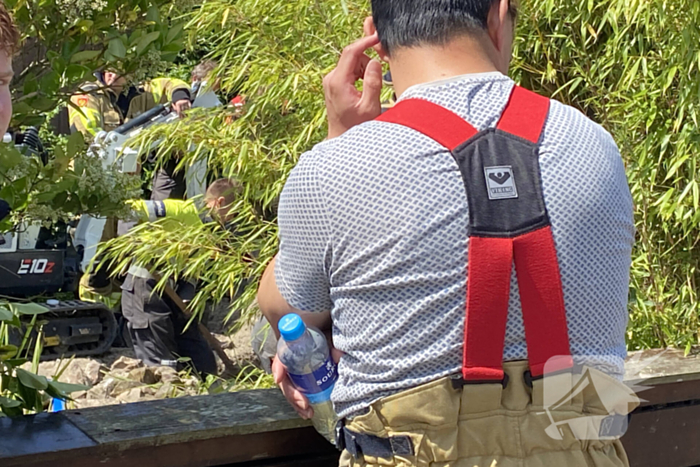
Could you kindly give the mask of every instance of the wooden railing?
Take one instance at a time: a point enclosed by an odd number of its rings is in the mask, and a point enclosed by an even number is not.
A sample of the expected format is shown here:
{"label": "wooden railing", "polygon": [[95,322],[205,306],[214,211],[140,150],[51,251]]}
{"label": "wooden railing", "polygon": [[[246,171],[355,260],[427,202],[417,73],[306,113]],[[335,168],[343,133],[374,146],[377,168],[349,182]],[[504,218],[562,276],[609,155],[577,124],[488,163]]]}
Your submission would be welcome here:
{"label": "wooden railing", "polygon": [[[0,419],[0,467],[72,466],[183,467],[231,465],[237,467],[329,467],[337,465],[338,453],[289,407],[278,391],[274,389],[130,404],[39,415],[17,419]],[[674,351],[665,353],[642,371],[633,363],[628,366],[628,381],[644,379],[651,388],[639,395],[647,401],[632,415],[629,429],[623,440],[633,467],[688,467],[700,465],[700,358],[688,357]],[[659,355],[660,351],[644,352],[641,362],[646,366],[651,358]]]}

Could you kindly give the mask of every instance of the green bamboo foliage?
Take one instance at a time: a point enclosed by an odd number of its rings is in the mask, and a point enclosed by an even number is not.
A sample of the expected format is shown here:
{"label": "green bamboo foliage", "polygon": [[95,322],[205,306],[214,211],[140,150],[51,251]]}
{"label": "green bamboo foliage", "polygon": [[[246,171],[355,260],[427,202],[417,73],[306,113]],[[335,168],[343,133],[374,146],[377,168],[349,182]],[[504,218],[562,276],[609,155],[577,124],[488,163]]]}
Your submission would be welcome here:
{"label": "green bamboo foliage", "polygon": [[[671,346],[689,349],[698,342],[698,250],[700,214],[698,109],[700,94],[700,30],[700,3],[693,0],[606,0],[567,2],[560,0],[526,0],[521,6],[512,76],[527,87],[577,107],[612,133],[622,150],[636,206],[638,236],[634,256],[630,300],[631,323],[628,337],[630,349]],[[251,280],[238,308],[247,308],[254,295],[257,279],[276,248],[276,226],[256,213],[272,205],[299,156],[326,135],[321,79],[332,69],[343,46],[361,34],[361,22],[369,10],[369,1],[267,0],[216,0],[203,3],[189,18],[190,45],[220,62],[219,74],[224,90],[246,94],[249,102],[245,116],[227,125],[228,110],[213,114],[198,113],[178,125],[149,132],[142,138],[164,138],[163,157],[175,149],[198,148],[183,159],[183,165],[206,155],[215,171],[240,178],[248,189],[240,210],[245,232],[235,238],[220,231],[195,238],[199,233],[189,233],[165,247],[167,233],[151,230],[114,242],[121,259],[154,251],[173,256],[169,272],[190,274],[207,284],[195,302],[201,306],[208,299],[218,300],[242,285],[243,276]]]}
{"label": "green bamboo foliage", "polygon": [[520,38],[516,47],[516,73],[526,85],[577,107],[611,132],[621,148],[635,202],[638,235],[633,264],[631,291],[629,341],[630,349],[671,346],[689,349],[698,342],[698,306],[697,291],[700,231],[700,191],[697,165],[700,160],[698,129],[698,103],[700,99],[700,54],[697,47],[700,42],[700,3],[693,1],[605,0],[571,3],[550,0],[527,2],[520,26]]}

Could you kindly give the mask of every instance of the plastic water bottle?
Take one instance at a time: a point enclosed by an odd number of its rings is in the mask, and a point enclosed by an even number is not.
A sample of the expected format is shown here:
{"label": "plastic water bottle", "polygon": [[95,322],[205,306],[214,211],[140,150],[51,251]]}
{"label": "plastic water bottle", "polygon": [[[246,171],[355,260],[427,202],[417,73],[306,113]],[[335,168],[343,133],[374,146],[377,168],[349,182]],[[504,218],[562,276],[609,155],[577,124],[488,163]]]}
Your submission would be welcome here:
{"label": "plastic water bottle", "polygon": [[314,426],[321,435],[334,444],[334,436],[337,417],[330,399],[331,393],[338,376],[337,367],[330,354],[327,342],[323,334],[314,328],[308,328],[297,314],[290,314],[283,317],[279,322],[278,327],[281,337],[278,343],[278,356],[287,369],[289,377],[293,383],[309,400],[312,406],[314,413],[312,420]]}

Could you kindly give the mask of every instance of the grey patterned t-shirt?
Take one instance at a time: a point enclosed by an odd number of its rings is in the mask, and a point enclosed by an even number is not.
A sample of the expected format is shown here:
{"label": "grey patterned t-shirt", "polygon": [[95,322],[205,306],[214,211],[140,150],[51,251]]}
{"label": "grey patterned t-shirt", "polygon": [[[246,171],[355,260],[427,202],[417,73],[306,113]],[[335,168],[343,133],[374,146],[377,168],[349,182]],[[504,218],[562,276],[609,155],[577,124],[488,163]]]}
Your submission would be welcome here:
{"label": "grey patterned t-shirt", "polygon": [[[350,415],[382,397],[458,372],[461,366],[466,292],[468,205],[459,168],[448,150],[419,132],[394,124],[374,121],[357,126],[340,137],[322,143],[302,156],[286,183],[279,206],[280,249],[275,274],[278,287],[289,304],[304,311],[332,311],[334,344],[345,354],[340,363],[339,378],[332,397],[340,416]],[[619,151],[609,133],[576,110],[553,100],[541,143],[540,158],[544,195],[550,216],[560,265],[572,353],[580,360],[588,360],[618,377],[623,371],[630,258],[634,235],[632,201]],[[454,111],[479,130],[496,126],[513,88],[513,81],[497,72],[459,77],[409,88],[400,98],[424,98]],[[513,271],[504,360],[520,360],[528,358],[517,282]]]}

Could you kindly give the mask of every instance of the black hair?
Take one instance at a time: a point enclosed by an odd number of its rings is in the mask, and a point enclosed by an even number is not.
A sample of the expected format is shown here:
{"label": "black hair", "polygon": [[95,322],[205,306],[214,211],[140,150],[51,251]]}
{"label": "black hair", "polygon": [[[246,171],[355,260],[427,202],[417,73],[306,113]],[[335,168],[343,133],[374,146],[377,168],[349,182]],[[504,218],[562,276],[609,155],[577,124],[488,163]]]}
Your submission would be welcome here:
{"label": "black hair", "polygon": [[404,47],[412,47],[427,44],[441,45],[446,43],[457,35],[482,31],[487,28],[488,16],[491,6],[499,0],[372,0],[374,22],[384,49],[390,54],[397,48]]}

